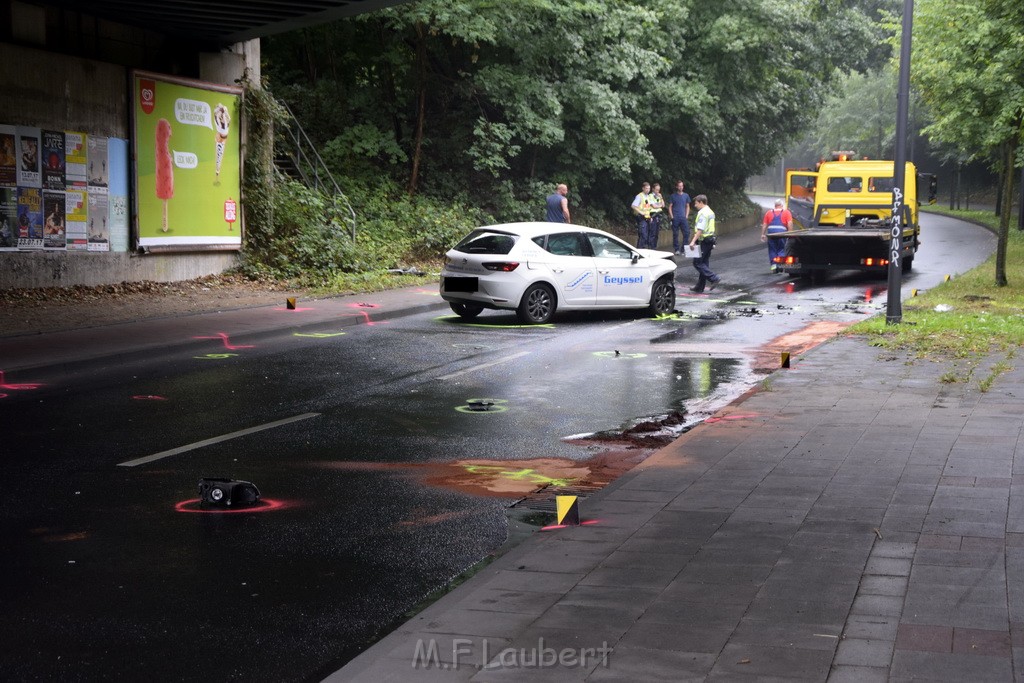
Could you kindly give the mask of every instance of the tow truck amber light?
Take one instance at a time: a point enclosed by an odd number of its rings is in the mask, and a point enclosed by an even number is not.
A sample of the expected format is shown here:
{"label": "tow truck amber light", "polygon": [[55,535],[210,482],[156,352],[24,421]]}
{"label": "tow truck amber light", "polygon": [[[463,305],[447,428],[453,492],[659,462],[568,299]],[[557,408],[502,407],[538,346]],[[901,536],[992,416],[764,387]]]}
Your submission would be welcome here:
{"label": "tow truck amber light", "polygon": [[886,266],[890,263],[887,259],[877,258],[871,258],[867,258],[861,259],[861,264],[865,266]]}
{"label": "tow truck amber light", "polygon": [[791,265],[795,264],[799,262],[797,258],[793,256],[777,256],[773,258],[773,262],[778,264],[785,265]]}
{"label": "tow truck amber light", "polygon": [[512,272],[520,265],[518,262],[490,262],[482,264],[484,268],[493,271]]}

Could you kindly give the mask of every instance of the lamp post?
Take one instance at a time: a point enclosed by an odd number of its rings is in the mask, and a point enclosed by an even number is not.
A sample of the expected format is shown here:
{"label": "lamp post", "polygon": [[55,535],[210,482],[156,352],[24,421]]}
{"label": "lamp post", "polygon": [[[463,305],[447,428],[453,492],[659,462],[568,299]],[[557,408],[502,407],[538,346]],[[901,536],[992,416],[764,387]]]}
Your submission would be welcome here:
{"label": "lamp post", "polygon": [[897,114],[895,140],[894,171],[890,241],[890,254],[888,270],[886,323],[895,324],[902,322],[901,290],[902,268],[902,243],[904,203],[906,182],[906,138],[910,90],[909,86],[913,6],[913,0],[904,0],[897,100]]}

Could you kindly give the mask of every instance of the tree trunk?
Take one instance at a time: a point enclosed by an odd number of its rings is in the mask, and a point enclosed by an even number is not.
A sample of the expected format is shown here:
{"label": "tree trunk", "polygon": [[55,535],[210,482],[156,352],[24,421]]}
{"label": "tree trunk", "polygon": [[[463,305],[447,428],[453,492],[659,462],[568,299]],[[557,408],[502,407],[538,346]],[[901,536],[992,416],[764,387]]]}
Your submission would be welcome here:
{"label": "tree trunk", "polygon": [[1024,166],[1021,167],[1020,190],[1021,193],[1018,204],[1018,230],[1024,231]]}
{"label": "tree trunk", "polygon": [[418,98],[416,127],[413,150],[412,168],[409,183],[407,190],[411,196],[417,192],[419,170],[421,158],[425,115],[426,85],[425,81],[426,61],[426,41],[422,22],[417,22],[416,27],[417,40],[416,44],[417,60],[417,84]]}
{"label": "tree trunk", "polygon": [[[1001,209],[997,244],[996,261],[995,284],[1000,287],[1007,286],[1006,267],[1006,261],[1010,216],[1010,201],[1003,201]],[[1016,137],[1009,139],[1003,146],[1003,160],[1001,178],[1002,197],[1012,197],[1014,176],[1014,163],[1016,151]]]}

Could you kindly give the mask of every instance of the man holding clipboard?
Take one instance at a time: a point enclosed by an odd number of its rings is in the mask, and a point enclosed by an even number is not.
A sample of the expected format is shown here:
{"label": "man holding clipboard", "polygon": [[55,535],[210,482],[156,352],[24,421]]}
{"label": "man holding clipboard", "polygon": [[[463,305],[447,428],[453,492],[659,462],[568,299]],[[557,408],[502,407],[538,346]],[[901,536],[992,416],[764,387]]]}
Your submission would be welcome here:
{"label": "man holding clipboard", "polygon": [[697,284],[690,290],[699,293],[705,292],[705,287],[711,292],[721,280],[709,267],[710,256],[715,244],[715,213],[708,207],[706,194],[699,194],[694,199],[694,204],[698,211],[694,225],[694,232],[689,244],[690,249],[699,245],[699,252],[693,259],[693,265],[699,274]]}

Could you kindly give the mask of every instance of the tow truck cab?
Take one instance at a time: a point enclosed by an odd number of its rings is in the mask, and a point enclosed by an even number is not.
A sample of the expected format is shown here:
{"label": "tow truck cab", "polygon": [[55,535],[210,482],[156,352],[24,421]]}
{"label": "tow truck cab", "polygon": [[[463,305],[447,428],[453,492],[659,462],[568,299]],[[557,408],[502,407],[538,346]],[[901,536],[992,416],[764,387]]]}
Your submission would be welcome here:
{"label": "tow truck cab", "polygon": [[[785,234],[787,241],[786,256],[777,258],[778,266],[789,273],[821,277],[826,271],[847,269],[884,271],[888,267],[890,249],[894,161],[856,159],[853,152],[834,152],[829,160],[821,162],[816,170],[787,170],[786,204],[793,217],[793,229]],[[934,174],[918,174],[915,165],[907,161],[905,169],[906,179],[901,214],[902,233],[901,266],[906,271],[910,270],[919,242],[919,199],[926,196],[929,203],[935,203],[937,184]]]}
{"label": "tow truck cab", "polygon": [[[892,212],[892,199],[894,162],[882,160],[846,160],[844,153],[839,153],[837,159],[821,162],[817,171],[793,170],[787,172],[787,205],[798,228],[806,228],[819,225],[852,225],[863,219],[890,219]],[[934,174],[918,174],[913,163],[907,162],[905,167],[906,179],[903,203],[906,208],[902,224],[918,225],[918,197],[927,197],[930,204],[936,201],[937,182]]]}

